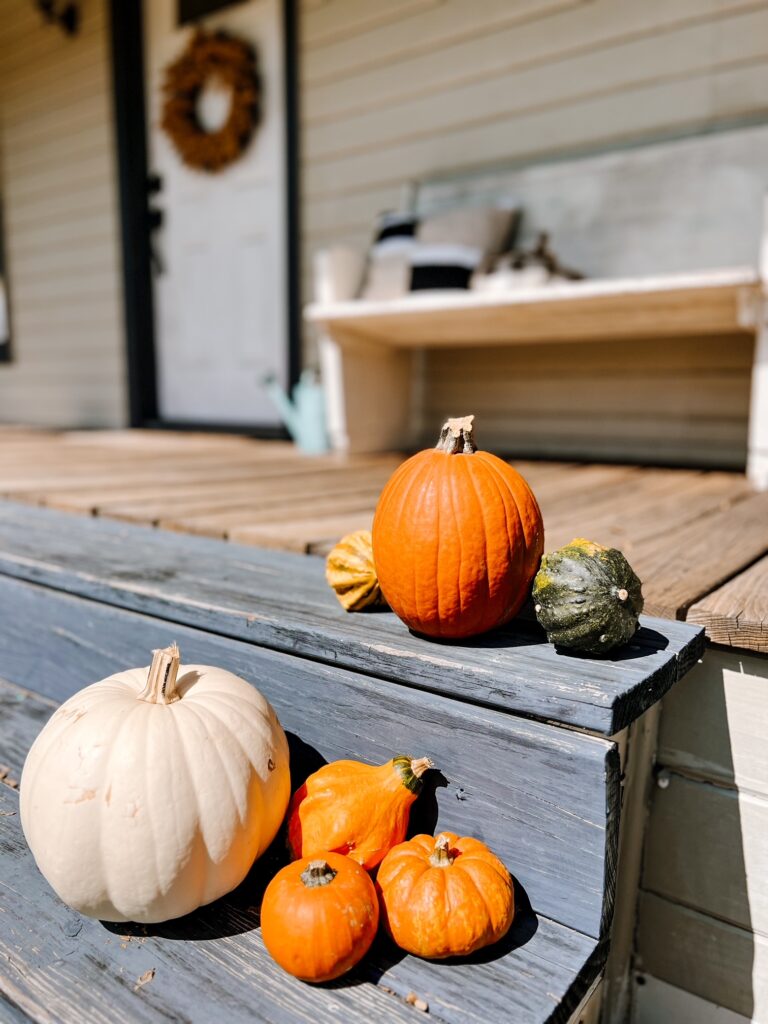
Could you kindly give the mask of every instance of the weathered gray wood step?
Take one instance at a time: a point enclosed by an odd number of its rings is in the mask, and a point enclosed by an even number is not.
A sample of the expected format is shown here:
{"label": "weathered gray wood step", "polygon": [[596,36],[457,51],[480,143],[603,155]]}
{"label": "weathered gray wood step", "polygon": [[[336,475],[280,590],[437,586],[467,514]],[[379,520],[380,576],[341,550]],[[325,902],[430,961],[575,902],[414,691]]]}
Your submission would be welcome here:
{"label": "weathered gray wood step", "polygon": [[[383,761],[396,746],[431,754],[446,775],[417,805],[415,829],[449,828],[478,835],[500,853],[520,880],[521,907],[508,943],[475,962],[450,966],[394,956],[392,947],[382,942],[349,984],[312,990],[279,973],[262,950],[256,910],[264,878],[258,866],[238,893],[189,918],[124,943],[97,922],[84,921],[59,904],[37,872],[19,836],[17,815],[0,816],[3,881],[10,887],[0,920],[0,948],[20,970],[8,980],[32,1019],[43,1020],[46,1005],[72,1017],[73,990],[88,992],[92,1013],[77,1020],[157,1020],[162,1016],[204,1022],[219,1018],[270,1021],[419,1019],[402,1001],[411,991],[428,1001],[433,1018],[447,1023],[565,1021],[602,966],[612,901],[618,818],[618,761],[614,745],[604,740],[499,713],[251,645],[8,579],[0,579],[0,660],[5,678],[46,695],[42,697],[6,684],[0,685],[0,750],[16,778],[29,744],[53,706],[83,685],[124,665],[143,662],[149,649],[176,638],[187,660],[220,664],[255,682],[273,703],[291,737],[294,783],[322,758],[351,757]],[[137,978],[154,966],[156,977],[134,992]],[[31,622],[38,643],[29,644]]]}
{"label": "weathered gray wood step", "polygon": [[703,653],[704,630],[684,623],[646,618],[632,643],[612,657],[597,659],[559,653],[547,644],[535,624],[518,620],[503,630],[464,643],[435,643],[413,636],[393,614],[349,615],[343,612],[324,581],[324,567],[320,560],[159,531],[4,502],[0,504],[0,572],[93,599],[324,662],[343,665],[360,672],[510,712],[611,735],[623,728],[659,699]]}
{"label": "weathered gray wood step", "polygon": [[[505,971],[495,964],[435,965],[409,958],[395,965],[388,945],[381,941],[366,964],[342,982],[310,988],[282,973],[265,951],[258,926],[263,877],[254,872],[234,894],[182,920],[153,928],[107,925],[80,916],[62,904],[42,880],[20,832],[17,795],[0,784],[0,840],[3,877],[3,912],[0,916],[0,990],[0,1020],[14,1024],[24,1021],[90,1024],[157,1024],[160,1020],[204,1024],[225,1020],[234,1024],[339,1024],[368,1024],[376,1019],[397,1024],[417,1024],[426,1017],[404,1001],[412,991],[429,1004],[429,1020],[468,1023],[566,1021],[575,1003],[574,978],[594,976],[600,968],[594,940],[542,918],[522,920],[513,939],[526,943],[508,955]],[[153,969],[151,980],[138,984]]]}
{"label": "weathered gray wood step", "polygon": [[[414,822],[424,832],[438,826],[484,839],[505,861],[523,884],[536,912],[596,938],[603,934],[603,919],[609,914],[617,829],[618,763],[615,746],[607,741],[373,679],[333,666],[320,664],[103,605],[0,577],[0,664],[3,678],[59,703],[89,683],[131,665],[149,664],[151,650],[177,640],[185,662],[220,665],[253,682],[272,702],[291,741],[293,784],[324,761],[348,757],[381,764],[399,750],[432,757],[441,772],[429,774],[433,784],[420,800]],[[3,708],[3,751],[14,744],[11,709]],[[21,758],[31,734],[19,725]]]}

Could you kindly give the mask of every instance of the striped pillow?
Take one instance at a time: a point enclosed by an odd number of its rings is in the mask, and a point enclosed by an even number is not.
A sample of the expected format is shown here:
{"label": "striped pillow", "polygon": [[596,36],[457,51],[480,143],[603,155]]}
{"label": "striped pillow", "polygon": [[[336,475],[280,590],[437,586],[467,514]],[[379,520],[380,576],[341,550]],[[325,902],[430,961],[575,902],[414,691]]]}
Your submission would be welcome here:
{"label": "striped pillow", "polygon": [[467,289],[473,272],[478,268],[483,260],[484,253],[481,249],[459,244],[417,244],[410,252],[410,291],[437,289]]}
{"label": "striped pillow", "polygon": [[418,225],[417,217],[409,214],[385,213],[380,218],[376,236],[369,252],[365,276],[360,297],[370,300],[379,300],[395,298],[407,293],[410,282],[410,254],[415,244],[415,235]]}
{"label": "striped pillow", "polygon": [[520,218],[518,208],[479,205],[460,207],[421,217],[408,213],[385,213],[380,217],[374,241],[371,247],[361,297],[372,300],[392,299],[412,291],[435,289],[468,289],[473,272],[490,264],[495,257],[511,248]]}

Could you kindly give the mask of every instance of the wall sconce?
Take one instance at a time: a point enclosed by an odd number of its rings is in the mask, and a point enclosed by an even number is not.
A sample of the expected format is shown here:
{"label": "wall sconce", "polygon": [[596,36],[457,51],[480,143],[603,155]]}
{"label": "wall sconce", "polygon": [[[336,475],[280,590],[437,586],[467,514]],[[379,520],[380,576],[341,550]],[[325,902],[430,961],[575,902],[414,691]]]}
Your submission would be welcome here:
{"label": "wall sconce", "polygon": [[48,24],[57,24],[67,36],[76,36],[79,26],[80,18],[79,4],[75,2],[57,2],[57,0],[36,0],[36,6]]}

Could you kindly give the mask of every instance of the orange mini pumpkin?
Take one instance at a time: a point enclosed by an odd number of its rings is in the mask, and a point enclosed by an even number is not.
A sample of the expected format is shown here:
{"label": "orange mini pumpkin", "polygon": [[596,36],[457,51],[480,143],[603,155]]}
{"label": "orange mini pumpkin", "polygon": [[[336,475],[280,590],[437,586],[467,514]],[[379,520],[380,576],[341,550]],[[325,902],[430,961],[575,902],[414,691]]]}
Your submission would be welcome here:
{"label": "orange mini pumpkin", "polygon": [[369,870],[378,865],[388,850],[405,838],[411,806],[422,788],[422,776],[433,764],[428,758],[413,759],[406,755],[397,755],[382,766],[372,766],[358,761],[344,760],[327,764],[310,776],[294,795],[289,812],[287,839],[292,858],[312,856],[327,849],[348,856]]}
{"label": "orange mini pumpkin", "polygon": [[373,884],[366,871],[353,861],[339,854],[326,853],[318,859],[297,861],[283,868],[270,882],[264,894],[261,910],[261,925],[264,942],[273,959],[287,972],[305,981],[319,983],[337,978],[355,966],[369,949],[377,931],[379,916],[378,898]]}
{"label": "orange mini pumpkin", "polygon": [[437,638],[462,638],[482,633],[509,621],[520,609],[527,596],[542,555],[544,535],[542,517],[534,495],[523,477],[506,462],[487,452],[477,450],[473,438],[473,416],[446,421],[436,448],[417,453],[398,468],[383,490],[377,506],[372,530],[374,561],[381,589],[389,606],[415,632]]}
{"label": "orange mini pumpkin", "polygon": [[393,848],[384,859],[378,871],[377,884],[385,927],[397,945],[411,953],[429,959],[468,955],[501,939],[508,931],[514,918],[514,889],[511,877],[503,863],[479,840],[444,831],[436,839],[427,835],[419,835]]}

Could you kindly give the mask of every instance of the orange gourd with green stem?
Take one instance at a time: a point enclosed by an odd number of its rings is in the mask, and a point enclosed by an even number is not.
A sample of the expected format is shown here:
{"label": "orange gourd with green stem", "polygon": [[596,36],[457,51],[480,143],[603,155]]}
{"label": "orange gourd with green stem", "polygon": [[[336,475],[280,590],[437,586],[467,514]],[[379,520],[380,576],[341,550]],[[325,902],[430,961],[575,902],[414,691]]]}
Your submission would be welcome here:
{"label": "orange gourd with green stem", "polygon": [[283,969],[304,981],[319,983],[332,980],[347,972],[365,955],[375,937],[379,918],[379,904],[374,886],[366,871],[350,858],[334,853],[325,853],[317,858],[299,860],[282,869],[270,882],[263,897],[260,915],[263,940],[270,954]]}
{"label": "orange gourd with green stem", "polygon": [[415,632],[435,638],[462,638],[483,633],[508,621],[522,608],[543,553],[544,530],[539,506],[528,484],[514,468],[489,452],[478,450],[473,439],[473,416],[446,421],[436,448],[416,454],[398,468],[382,492],[377,507],[372,530],[374,562],[380,586],[388,605]]}
{"label": "orange gourd with green stem", "polygon": [[479,840],[444,831],[436,838],[422,834],[393,848],[380,865],[376,882],[385,927],[398,946],[417,956],[434,959],[468,955],[499,940],[507,933],[514,919],[514,889],[512,879],[503,863]]}
{"label": "orange gourd with green stem", "polygon": [[406,755],[397,755],[382,766],[372,766],[358,761],[344,760],[327,764],[310,776],[294,795],[289,810],[287,835],[289,851],[293,859],[311,856],[328,850],[346,855],[369,870],[378,865],[388,850],[405,838],[411,807],[420,792],[424,773],[433,766],[428,758],[414,759]]}

